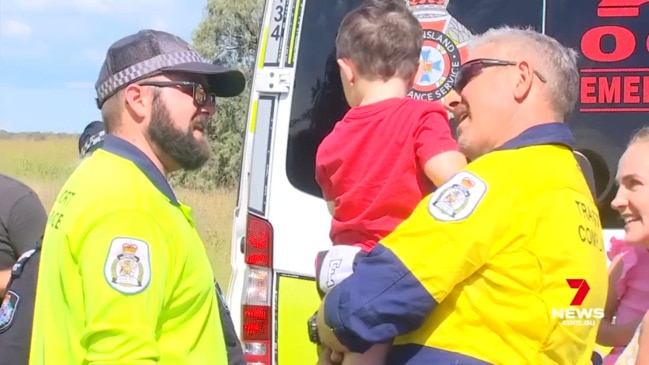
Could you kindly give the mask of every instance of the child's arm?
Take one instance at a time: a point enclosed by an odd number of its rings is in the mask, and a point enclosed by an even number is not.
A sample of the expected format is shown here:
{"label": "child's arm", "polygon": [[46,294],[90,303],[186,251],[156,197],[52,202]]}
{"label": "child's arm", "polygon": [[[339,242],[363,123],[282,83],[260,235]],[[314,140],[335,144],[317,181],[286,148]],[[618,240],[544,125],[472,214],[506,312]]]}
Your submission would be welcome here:
{"label": "child's arm", "polygon": [[457,151],[448,151],[439,154],[429,159],[424,165],[424,171],[426,175],[436,186],[440,186],[461,170],[467,165],[467,161],[464,155]]}
{"label": "child's arm", "polygon": [[319,148],[316,154],[315,178],[321,190],[324,199],[325,199],[329,213],[333,218],[335,210],[335,200],[330,200],[331,183],[329,174],[328,174],[325,166],[321,162],[321,156],[322,150]]}
{"label": "child's arm", "polygon": [[617,293],[618,282],[621,276],[623,269],[623,263],[621,259],[621,255],[617,255],[612,261],[610,266],[609,275],[608,291],[605,312],[605,317],[601,320],[597,336],[597,343],[603,346],[609,346],[614,347],[625,346],[630,342],[634,335],[640,320],[621,324],[619,323],[613,324],[612,320],[616,312],[619,305],[619,301]]}
{"label": "child's arm", "polygon": [[415,132],[415,151],[419,165],[429,180],[435,184],[435,186],[440,186],[461,170],[467,165],[467,161],[464,155],[459,151],[459,147],[451,132],[450,125],[446,111],[441,108],[439,109],[433,109],[423,116]]}

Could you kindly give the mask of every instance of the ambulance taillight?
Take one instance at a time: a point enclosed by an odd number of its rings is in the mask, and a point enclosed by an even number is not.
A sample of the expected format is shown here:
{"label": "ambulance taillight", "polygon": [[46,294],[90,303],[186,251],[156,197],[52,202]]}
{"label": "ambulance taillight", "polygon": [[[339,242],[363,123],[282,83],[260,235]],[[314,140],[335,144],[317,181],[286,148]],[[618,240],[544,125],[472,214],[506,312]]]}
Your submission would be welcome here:
{"label": "ambulance taillight", "polygon": [[242,312],[242,339],[247,365],[270,365],[272,361],[272,273],[272,261],[273,229],[269,222],[252,214],[248,214],[247,223],[246,241],[244,252],[246,267]]}

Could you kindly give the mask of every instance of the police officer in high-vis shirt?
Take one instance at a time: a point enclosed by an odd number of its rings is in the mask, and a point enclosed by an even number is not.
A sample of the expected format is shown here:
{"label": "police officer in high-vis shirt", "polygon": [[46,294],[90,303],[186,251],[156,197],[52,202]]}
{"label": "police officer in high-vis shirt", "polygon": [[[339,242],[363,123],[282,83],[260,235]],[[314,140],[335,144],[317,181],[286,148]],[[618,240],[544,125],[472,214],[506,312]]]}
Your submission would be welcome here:
{"label": "police officer in high-vis shirt", "polygon": [[66,182],[54,203],[44,237],[38,278],[29,364],[118,364],[226,364],[228,360],[218,295],[214,288],[213,272],[203,244],[196,230],[190,207],[178,200],[167,180],[168,174],[179,169],[193,170],[202,166],[210,157],[210,145],[206,137],[208,119],[215,113],[215,97],[234,97],[243,91],[245,83],[243,73],[210,63],[197,54],[189,44],[172,34],[151,30],[143,30],[117,41],[109,48],[96,85],[97,101],[106,130],[103,146],[82,162]]}
{"label": "police officer in high-vis shirt", "polygon": [[[6,319],[6,323],[0,330],[0,365],[28,364],[29,348],[31,338],[36,284],[42,244],[40,239],[31,249],[21,256],[17,263],[13,266],[8,288],[11,292],[11,298],[20,299],[4,301],[0,316]],[[215,282],[215,286],[226,344],[229,365],[246,365],[241,345],[236,333],[229,311],[221,292],[219,285]],[[103,145],[105,133],[104,123],[100,121],[92,121],[83,130],[78,141],[78,150],[81,161],[91,154]]]}

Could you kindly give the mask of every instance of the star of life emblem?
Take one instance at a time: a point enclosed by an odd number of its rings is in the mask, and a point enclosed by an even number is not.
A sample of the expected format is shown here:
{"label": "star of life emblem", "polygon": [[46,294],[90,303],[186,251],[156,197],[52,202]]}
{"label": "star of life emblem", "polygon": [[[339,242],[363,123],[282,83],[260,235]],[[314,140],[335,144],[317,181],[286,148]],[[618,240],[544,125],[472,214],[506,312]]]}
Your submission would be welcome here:
{"label": "star of life emblem", "polygon": [[420,60],[420,66],[416,74],[414,84],[408,95],[412,98],[432,101],[443,100],[452,89],[459,67],[467,57],[467,42],[472,36],[471,32],[448,13],[447,8],[450,0],[410,0],[408,4],[413,14],[420,22],[423,29],[424,40]]}

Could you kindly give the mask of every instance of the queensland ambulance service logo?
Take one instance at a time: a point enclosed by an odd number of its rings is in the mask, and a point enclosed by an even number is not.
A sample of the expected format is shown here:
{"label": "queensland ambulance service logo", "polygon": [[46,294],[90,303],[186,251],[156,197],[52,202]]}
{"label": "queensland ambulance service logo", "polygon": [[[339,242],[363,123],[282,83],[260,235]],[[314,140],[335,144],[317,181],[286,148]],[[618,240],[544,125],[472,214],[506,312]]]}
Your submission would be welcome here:
{"label": "queensland ambulance service logo", "polygon": [[459,184],[454,184],[445,189],[439,200],[433,202],[433,206],[434,206],[451,217],[454,217],[467,206],[470,195],[470,190],[476,183],[468,177],[466,177],[461,180]]}
{"label": "queensland ambulance service logo", "polygon": [[408,96],[415,99],[420,99],[433,101],[442,99],[451,91],[460,66],[467,57],[466,43],[472,36],[471,32],[448,13],[447,7],[450,0],[409,0],[410,9],[422,25],[424,38],[420,60],[420,66],[415,77],[414,85]]}
{"label": "queensland ambulance service logo", "polygon": [[428,205],[429,213],[438,220],[443,221],[456,221],[464,219],[471,215],[482,199],[487,189],[487,186],[484,181],[475,175],[466,171],[462,171],[454,176],[432,194]]}

